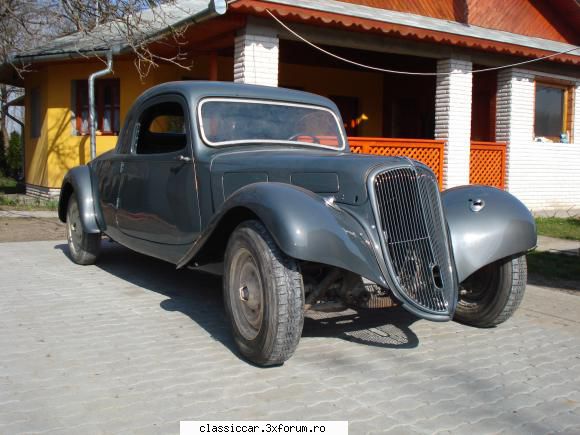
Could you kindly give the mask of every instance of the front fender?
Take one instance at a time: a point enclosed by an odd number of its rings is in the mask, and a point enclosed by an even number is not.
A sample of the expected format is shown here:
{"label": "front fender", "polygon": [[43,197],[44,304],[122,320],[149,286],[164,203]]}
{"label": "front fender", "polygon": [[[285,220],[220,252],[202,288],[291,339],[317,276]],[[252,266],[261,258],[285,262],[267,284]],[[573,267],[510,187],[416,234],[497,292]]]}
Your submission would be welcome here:
{"label": "front fender", "polygon": [[214,217],[207,229],[177,266],[181,267],[190,262],[211,238],[212,234],[220,231],[220,224],[230,211],[246,209],[259,218],[268,230],[281,250],[288,256],[301,260],[325,264],[351,271],[381,285],[386,285],[369,239],[361,225],[352,217],[335,206],[326,203],[324,199],[310,191],[289,184],[270,182],[261,182],[248,185],[238,190],[226,200]]}
{"label": "front fender", "polygon": [[66,215],[68,207],[68,202],[71,195],[75,195],[77,199],[79,208],[80,216],[84,231],[87,233],[98,233],[102,230],[99,222],[103,222],[98,209],[99,203],[97,197],[98,193],[94,186],[91,174],[91,170],[89,166],[82,165],[73,168],[68,171],[63,180],[59,202],[59,217],[62,222],[66,222]]}
{"label": "front fender", "polygon": [[[447,190],[442,193],[442,200],[451,237],[459,282],[463,281],[470,275],[484,266],[498,260],[514,255],[523,253],[535,247],[537,242],[535,223],[533,217],[524,204],[512,195],[502,190],[487,186],[472,185],[458,187]],[[471,208],[472,201],[483,200],[485,205],[480,211],[474,212]]]}

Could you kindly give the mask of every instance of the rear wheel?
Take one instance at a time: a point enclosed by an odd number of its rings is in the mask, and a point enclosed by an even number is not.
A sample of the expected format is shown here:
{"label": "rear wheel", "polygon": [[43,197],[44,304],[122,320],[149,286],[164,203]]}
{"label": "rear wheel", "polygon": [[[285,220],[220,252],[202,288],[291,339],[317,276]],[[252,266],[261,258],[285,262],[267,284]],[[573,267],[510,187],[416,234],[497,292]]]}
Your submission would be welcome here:
{"label": "rear wheel", "polygon": [[527,268],[526,257],[523,255],[518,257],[500,260],[482,268],[470,276],[460,286],[460,296],[454,319],[462,323],[478,327],[492,327],[502,323],[511,317],[522,301],[525,290],[527,278]]}
{"label": "rear wheel", "polygon": [[257,221],[248,221],[237,227],[230,238],[225,256],[224,267],[224,302],[236,343],[242,354],[251,361],[262,366],[281,364],[293,354],[298,344],[302,331],[304,319],[304,294],[302,277],[297,262],[283,253],[263,225]]}
{"label": "rear wheel", "polygon": [[70,258],[76,263],[82,265],[87,265],[94,264],[97,260],[100,249],[101,233],[91,234],[85,232],[81,221],[77,198],[73,192],[70,198],[68,204],[66,224],[66,231]]}

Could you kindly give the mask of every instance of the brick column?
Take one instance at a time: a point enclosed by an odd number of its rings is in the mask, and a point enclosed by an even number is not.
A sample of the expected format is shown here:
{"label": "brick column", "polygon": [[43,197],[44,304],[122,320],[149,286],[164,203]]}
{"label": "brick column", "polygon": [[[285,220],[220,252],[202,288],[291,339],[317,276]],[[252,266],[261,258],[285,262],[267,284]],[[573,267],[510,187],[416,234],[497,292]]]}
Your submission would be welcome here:
{"label": "brick column", "polygon": [[234,82],[272,86],[278,86],[279,48],[279,37],[271,30],[266,28],[262,28],[248,24],[244,30],[235,38],[234,69]]}
{"label": "brick column", "polygon": [[496,116],[496,141],[507,143],[506,169],[506,186],[509,190],[514,173],[515,165],[523,160],[515,158],[519,154],[525,154],[533,152],[530,147],[534,137],[534,109],[535,93],[534,76],[530,73],[515,69],[505,69],[498,73]]}
{"label": "brick column", "polygon": [[580,80],[575,85],[573,100],[574,102],[573,114],[572,125],[572,141],[576,144],[580,144]]}
{"label": "brick column", "polygon": [[456,59],[445,59],[437,62],[437,73],[449,73],[437,77],[435,111],[435,139],[446,141],[445,148],[444,175],[444,188],[448,188],[469,183],[470,138],[471,133],[472,93],[472,62]]}

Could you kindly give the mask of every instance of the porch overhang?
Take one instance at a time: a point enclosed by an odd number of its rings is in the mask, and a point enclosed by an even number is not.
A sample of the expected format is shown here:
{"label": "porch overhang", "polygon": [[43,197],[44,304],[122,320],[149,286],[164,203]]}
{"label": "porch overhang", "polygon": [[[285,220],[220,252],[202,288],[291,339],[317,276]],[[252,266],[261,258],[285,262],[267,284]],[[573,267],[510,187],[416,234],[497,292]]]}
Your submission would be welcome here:
{"label": "porch overhang", "polygon": [[385,34],[392,37],[443,44],[514,56],[537,58],[570,50],[578,49],[575,53],[561,54],[550,58],[550,60],[576,65],[580,64],[580,47],[570,44],[535,37],[531,37],[498,30],[490,29],[419,15],[330,0],[237,0],[229,4],[230,11],[251,15],[261,16],[270,18],[268,11],[289,22],[312,24],[326,27],[347,29],[360,32]]}

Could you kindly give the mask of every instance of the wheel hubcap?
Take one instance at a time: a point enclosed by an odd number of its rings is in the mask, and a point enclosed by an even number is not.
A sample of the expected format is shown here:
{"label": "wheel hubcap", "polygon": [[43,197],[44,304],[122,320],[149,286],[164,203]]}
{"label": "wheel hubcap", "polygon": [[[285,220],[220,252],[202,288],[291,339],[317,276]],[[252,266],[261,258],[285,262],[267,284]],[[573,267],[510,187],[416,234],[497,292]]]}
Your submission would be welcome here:
{"label": "wheel hubcap", "polygon": [[240,288],[240,299],[245,302],[248,302],[249,298],[249,289],[245,286],[244,286]]}
{"label": "wheel hubcap", "polygon": [[240,249],[235,255],[232,264],[234,275],[232,288],[238,290],[230,292],[230,298],[233,310],[232,310],[236,324],[242,336],[248,340],[253,340],[260,333],[263,317],[263,288],[261,278],[258,267],[254,258],[248,250],[244,249]]}
{"label": "wheel hubcap", "polygon": [[67,219],[67,234],[70,246],[71,244],[74,249],[78,247],[81,241],[82,233],[82,227],[80,223],[80,218],[77,204],[72,204]]}

